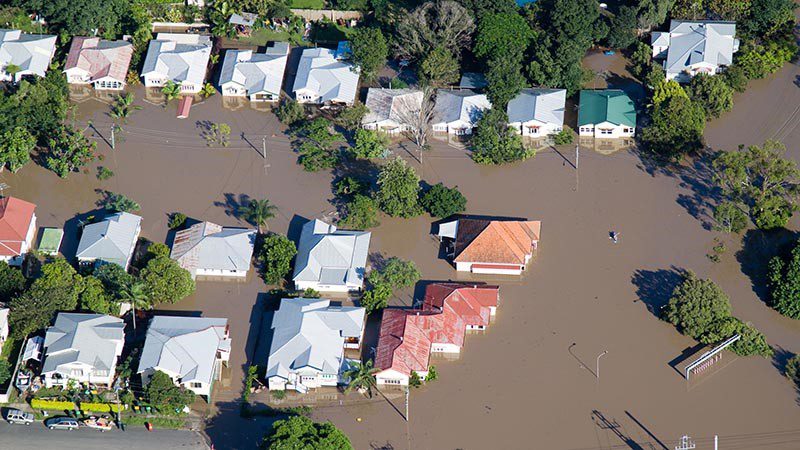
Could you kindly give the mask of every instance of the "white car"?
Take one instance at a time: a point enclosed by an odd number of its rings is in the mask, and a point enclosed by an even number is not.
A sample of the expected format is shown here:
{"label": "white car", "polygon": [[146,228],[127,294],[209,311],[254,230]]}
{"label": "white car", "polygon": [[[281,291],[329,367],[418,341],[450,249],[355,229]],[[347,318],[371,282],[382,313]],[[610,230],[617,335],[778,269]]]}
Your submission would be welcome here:
{"label": "white car", "polygon": [[67,417],[56,417],[46,421],[45,424],[50,430],[60,429],[64,429],[70,431],[78,429],[79,427],[78,421],[75,419]]}
{"label": "white car", "polygon": [[18,424],[30,425],[34,420],[34,416],[33,414],[16,409],[9,409],[6,415],[6,420],[11,424]]}

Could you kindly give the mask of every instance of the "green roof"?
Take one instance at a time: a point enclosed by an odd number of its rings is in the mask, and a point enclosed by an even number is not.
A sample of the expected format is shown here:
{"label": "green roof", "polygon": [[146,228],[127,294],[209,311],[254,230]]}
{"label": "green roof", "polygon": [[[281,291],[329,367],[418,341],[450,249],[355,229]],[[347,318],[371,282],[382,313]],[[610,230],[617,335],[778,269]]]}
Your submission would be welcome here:
{"label": "green roof", "polygon": [[622,90],[582,90],[580,93],[580,102],[578,116],[578,126],[582,126],[588,124],[598,124],[604,122],[609,122],[618,125],[636,126],[636,113],[633,101]]}
{"label": "green roof", "polygon": [[56,228],[44,228],[39,246],[39,251],[49,254],[57,254],[61,243],[64,232],[62,229]]}

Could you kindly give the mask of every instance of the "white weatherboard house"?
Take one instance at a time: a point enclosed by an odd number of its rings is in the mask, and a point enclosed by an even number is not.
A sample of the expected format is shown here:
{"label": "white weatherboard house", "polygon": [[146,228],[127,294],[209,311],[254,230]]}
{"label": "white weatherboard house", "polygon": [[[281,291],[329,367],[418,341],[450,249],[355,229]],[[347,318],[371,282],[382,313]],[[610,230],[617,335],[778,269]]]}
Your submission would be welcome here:
{"label": "white weatherboard house", "polygon": [[335,59],[335,51],[325,48],[308,48],[303,50],[292,90],[298,103],[321,104],[339,104],[352,105],[356,97],[359,78],[359,72],[353,65]]}
{"label": "white weatherboard house", "polygon": [[518,134],[537,138],[560,132],[563,128],[566,99],[566,89],[535,89],[524,89],[513,99],[508,103],[507,112],[509,119],[509,124]]}
{"label": "white weatherboard house", "polygon": [[491,109],[491,104],[486,96],[470,90],[439,90],[437,96],[433,119],[431,124],[434,132],[445,132],[452,135],[467,135],[471,134],[478,121],[486,110]]}
{"label": "white weatherboard house", "polygon": [[303,226],[299,242],[293,278],[296,290],[312,289],[319,292],[356,292],[362,289],[364,280],[371,233],[362,231],[351,231],[339,230],[334,226],[320,220],[313,220]]}
{"label": "white weatherboard house", "polygon": [[329,300],[317,299],[295,298],[282,300],[279,309],[274,315],[272,324],[273,334],[269,355],[267,361],[266,379],[270,390],[282,390],[293,389],[304,394],[309,389],[324,386],[335,386],[345,381],[341,379],[345,348],[359,348],[363,336],[365,309],[360,307],[331,306]]}
{"label": "white weatherboard house", "polygon": [[579,135],[583,137],[591,137],[607,139],[628,138],[635,136],[636,122],[636,112],[634,103],[627,94],[620,90],[614,89],[607,89],[603,90],[580,90],[578,118],[577,122]]}
{"label": "white weatherboard house", "polygon": [[289,52],[289,42],[276,42],[271,46],[267,47],[264,53],[257,53],[252,50],[230,50],[226,52],[220,75],[219,84],[223,96],[249,97],[250,101],[259,101],[274,102],[279,101],[284,74]]}
{"label": "white weatherboard house", "polygon": [[99,222],[94,223],[84,226],[76,255],[79,261],[83,263],[112,263],[120,266],[127,270],[131,260],[141,229],[141,222],[142,218],[136,215],[124,212],[118,212]]}
{"label": "white weatherboard house", "polygon": [[405,131],[409,131],[417,116],[419,116],[422,105],[423,95],[422,91],[410,89],[393,89],[369,88],[365,104],[369,111],[362,120],[362,128],[381,131],[391,135],[395,135]]}
{"label": "white weatherboard house", "polygon": [[171,258],[177,261],[180,266],[190,272],[193,277],[200,276],[245,277],[250,269],[256,234],[255,230],[238,228],[228,228],[209,222],[201,222],[176,233],[172,247]]}
{"label": "white weatherboard house", "polygon": [[[25,34],[18,30],[0,29],[0,81],[10,81],[17,82],[26,75],[33,75],[44,77],[56,50],[56,36],[35,34]],[[8,66],[15,67],[16,72],[10,74],[7,70]]]}
{"label": "white weatherboard house", "polygon": [[662,59],[667,79],[682,82],[687,82],[694,76],[698,74],[714,75],[733,63],[733,54],[739,50],[739,40],[735,38],[736,28],[736,22],[712,21],[689,21],[671,20],[669,32],[653,32],[651,39],[654,59]]}
{"label": "white weatherboard house", "polygon": [[163,87],[169,80],[180,85],[182,94],[193,94],[199,92],[204,84],[208,62],[211,53],[212,43],[209,36],[192,34],[159,33],[156,38],[150,42],[142,71],[145,87]]}
{"label": "white weatherboard house", "polygon": [[41,372],[46,387],[65,386],[72,380],[77,383],[87,383],[93,385],[111,386],[115,373],[116,365],[123,348],[125,324],[121,318],[98,314],[62,313],[57,315],[54,325],[47,329],[44,344],[44,359]]}
{"label": "white weatherboard house", "polygon": [[213,389],[213,383],[220,378],[222,363],[227,364],[230,358],[231,344],[227,319],[216,318],[167,316],[155,316],[150,322],[137,371],[142,377],[144,384],[148,383],[155,371],[162,371],[172,378],[176,385],[184,387],[208,399]]}
{"label": "white weatherboard house", "polygon": [[75,37],[72,42],[65,66],[64,72],[67,78],[67,82],[71,84],[91,84],[96,90],[121,90],[125,87],[128,70],[133,51],[133,45],[126,41],[109,41],[94,37]]}

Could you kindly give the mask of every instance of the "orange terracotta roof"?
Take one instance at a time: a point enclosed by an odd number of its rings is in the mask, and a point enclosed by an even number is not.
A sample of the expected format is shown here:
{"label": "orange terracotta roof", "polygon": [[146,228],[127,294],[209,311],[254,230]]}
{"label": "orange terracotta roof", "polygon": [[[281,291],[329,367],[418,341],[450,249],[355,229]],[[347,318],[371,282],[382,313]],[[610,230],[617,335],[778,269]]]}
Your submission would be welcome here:
{"label": "orange terracotta roof", "polygon": [[33,219],[36,205],[13,197],[5,197],[0,200],[0,255],[5,256],[16,256],[21,254],[22,250],[22,245],[26,238],[27,233]]}
{"label": "orange terracotta roof", "polygon": [[455,262],[469,262],[525,265],[526,257],[532,253],[532,247],[539,241],[541,226],[541,221],[514,221],[459,219],[455,246],[456,250]]}

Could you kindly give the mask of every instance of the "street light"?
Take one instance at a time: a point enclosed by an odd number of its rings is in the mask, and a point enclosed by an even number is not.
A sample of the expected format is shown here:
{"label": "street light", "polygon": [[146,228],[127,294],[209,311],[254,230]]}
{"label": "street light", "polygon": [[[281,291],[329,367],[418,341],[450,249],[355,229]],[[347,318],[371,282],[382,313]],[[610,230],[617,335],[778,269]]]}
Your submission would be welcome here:
{"label": "street light", "polygon": [[600,373],[599,368],[599,364],[600,358],[608,353],[608,351],[603,351],[602,353],[597,356],[596,363],[596,376],[599,383]]}

